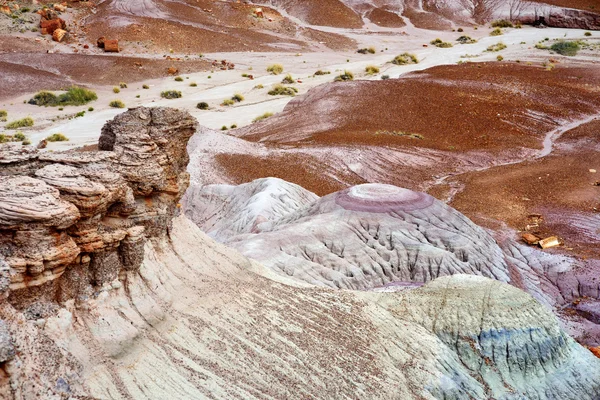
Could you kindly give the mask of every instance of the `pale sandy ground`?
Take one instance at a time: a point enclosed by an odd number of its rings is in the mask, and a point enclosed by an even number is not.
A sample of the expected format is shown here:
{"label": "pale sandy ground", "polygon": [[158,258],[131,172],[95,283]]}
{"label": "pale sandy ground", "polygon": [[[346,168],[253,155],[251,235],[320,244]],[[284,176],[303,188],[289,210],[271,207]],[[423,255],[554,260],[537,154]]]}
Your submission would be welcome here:
{"label": "pale sandy ground", "polygon": [[[360,47],[375,46],[377,54],[362,55],[354,52],[321,52],[300,54],[286,53],[220,53],[206,54],[208,58],[230,60],[236,64],[236,70],[194,73],[183,76],[184,82],[176,82],[173,77],[150,80],[129,85],[118,94],[112,93],[112,86],[92,87],[98,93],[98,100],[84,106],[68,107],[61,111],[53,107],[40,107],[24,104],[34,93],[18,97],[0,104],[0,108],[8,111],[10,121],[28,116],[33,117],[36,122],[34,127],[23,130],[35,144],[52,133],[64,133],[70,142],[50,143],[47,149],[54,150],[77,147],[96,143],[103,125],[124,109],[112,109],[107,105],[111,100],[120,99],[129,107],[146,106],[171,106],[188,110],[205,126],[216,129],[234,124],[240,127],[251,123],[254,118],[266,112],[280,112],[292,97],[270,96],[266,93],[272,85],[280,82],[284,75],[269,75],[265,68],[272,63],[281,63],[292,76],[303,81],[294,85],[301,95],[313,87],[333,80],[335,76],[344,70],[352,71],[357,79],[380,79],[384,73],[395,79],[408,72],[469,60],[478,62],[495,60],[499,53],[507,60],[531,60],[542,61],[554,57],[547,51],[534,49],[534,44],[543,39],[584,38],[584,30],[558,29],[540,29],[529,27],[518,29],[507,29],[503,36],[489,37],[490,28],[465,28],[465,33],[420,30],[410,26],[400,29],[384,29],[369,25],[365,31],[318,27],[322,30],[346,35],[357,40]],[[479,40],[477,44],[455,46],[448,49],[442,49],[432,46],[422,47],[436,37],[453,43],[463,33]],[[415,65],[397,66],[390,63],[392,57],[407,51],[416,54],[421,62]],[[219,106],[223,101],[236,93],[243,94],[246,100],[231,107]],[[161,99],[160,94],[164,90],[181,90],[183,98],[172,100]],[[500,53],[483,52],[487,47],[501,41],[509,47]],[[374,76],[365,75],[364,70],[367,65],[375,65],[381,68],[381,73]],[[197,110],[196,104],[202,101],[209,103],[211,109],[207,111]],[[94,107],[94,112],[86,112],[85,117],[67,119],[76,113]],[[331,75],[312,76],[319,69],[331,71]],[[256,79],[250,80],[242,77],[242,73],[253,74]],[[480,56],[468,59],[460,58],[467,54]],[[150,85],[150,90],[141,89],[143,84]],[[253,89],[258,84],[264,85],[264,89]],[[191,82],[197,83],[198,87],[189,87]],[[594,38],[600,34],[594,32]]]}

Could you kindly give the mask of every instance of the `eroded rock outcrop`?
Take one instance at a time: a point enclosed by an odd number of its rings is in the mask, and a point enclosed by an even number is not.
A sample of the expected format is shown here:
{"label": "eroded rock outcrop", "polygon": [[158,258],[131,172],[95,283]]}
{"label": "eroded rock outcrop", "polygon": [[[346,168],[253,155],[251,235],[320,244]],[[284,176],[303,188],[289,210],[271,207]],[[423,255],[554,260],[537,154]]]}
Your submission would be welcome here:
{"label": "eroded rock outcrop", "polygon": [[[0,162],[3,166],[0,175],[0,255],[8,265],[10,277],[9,298],[22,298],[28,289],[53,281],[54,289],[45,293],[62,301],[84,294],[90,287],[103,285],[116,279],[120,271],[139,269],[143,255],[143,244],[147,238],[165,234],[178,208],[178,202],[188,185],[190,176],[185,172],[188,159],[185,149],[188,139],[195,133],[196,121],[187,113],[165,108],[136,108],[118,116],[104,127],[97,152],[65,152],[43,153],[27,148],[6,145],[0,151]],[[80,278],[76,286],[71,278],[58,280],[67,269],[76,270]],[[22,307],[24,302],[14,301]]]}

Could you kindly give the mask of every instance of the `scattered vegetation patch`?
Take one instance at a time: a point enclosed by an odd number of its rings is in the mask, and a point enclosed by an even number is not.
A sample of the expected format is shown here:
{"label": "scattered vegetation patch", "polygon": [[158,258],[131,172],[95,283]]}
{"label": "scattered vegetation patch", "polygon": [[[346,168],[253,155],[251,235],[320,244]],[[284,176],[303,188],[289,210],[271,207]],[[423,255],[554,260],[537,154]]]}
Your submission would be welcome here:
{"label": "scattered vegetation patch", "polygon": [[89,107],[88,110],[88,112],[93,112],[94,110],[94,108],[93,107]]}
{"label": "scattered vegetation patch", "polygon": [[382,80],[386,80],[390,79],[390,76],[386,74],[387,75],[382,75],[381,78]]}
{"label": "scattered vegetation patch", "polygon": [[7,129],[17,129],[26,127],[30,127],[34,125],[34,120],[30,117],[25,117],[25,118],[18,120],[13,121],[9,123],[4,127]]}
{"label": "scattered vegetation patch", "polygon": [[235,93],[231,99],[232,100],[235,102],[241,102],[245,100],[244,96],[242,94],[238,93]]}
{"label": "scattered vegetation patch", "polygon": [[445,42],[438,38],[437,38],[433,40],[429,43],[439,48],[448,48],[453,47],[452,43],[448,42]]}
{"label": "scattered vegetation patch", "polygon": [[291,74],[287,74],[283,79],[281,83],[284,84],[293,84],[295,81]]}
{"label": "scattered vegetation patch", "polygon": [[116,108],[125,108],[125,104],[120,100],[114,100],[109,103],[110,108],[111,107]]}
{"label": "scattered vegetation patch", "polygon": [[26,135],[19,131],[12,135],[4,134],[0,134],[0,143],[15,142],[22,142],[23,145],[27,145],[31,144],[30,140],[28,139]]}
{"label": "scattered vegetation patch", "polygon": [[536,49],[547,50],[550,48],[542,43],[544,42],[539,42],[538,44],[537,42],[535,46],[534,46]]}
{"label": "scattered vegetation patch", "polygon": [[6,110],[0,110],[0,121],[5,122],[7,119],[8,114]]}
{"label": "scattered vegetation patch", "polygon": [[332,72],[328,71],[319,70],[314,73],[315,76],[319,76],[331,74],[331,73]]}
{"label": "scattered vegetation patch", "polygon": [[503,61],[504,59],[505,58],[501,55],[498,55],[497,57],[497,61]]}
{"label": "scattered vegetation patch", "polygon": [[225,99],[222,103],[221,105],[224,106],[231,106],[235,104],[235,101],[231,99]]}
{"label": "scattered vegetation patch", "polygon": [[118,87],[113,87],[113,93],[117,94],[120,93],[120,88]]}
{"label": "scattered vegetation patch", "polygon": [[380,71],[380,69],[376,66],[370,65],[365,68],[365,72],[369,75],[374,75],[379,73]]}
{"label": "scattered vegetation patch", "polygon": [[336,82],[343,81],[350,81],[354,80],[354,76],[352,72],[346,70],[344,73],[339,75],[335,77],[334,81]]}
{"label": "scattered vegetation patch", "polygon": [[364,48],[357,50],[358,53],[363,54],[374,54],[376,53],[376,49],[375,48],[371,46],[372,47]]}
{"label": "scattered vegetation patch", "polygon": [[167,99],[173,99],[180,98],[183,96],[182,95],[181,91],[172,90],[169,90],[161,92],[161,97]]}
{"label": "scattered vegetation patch", "polygon": [[145,84],[141,86],[143,87],[141,88],[145,89],[149,89],[150,87],[146,84]]}
{"label": "scattered vegetation patch", "polygon": [[503,19],[502,20],[498,20],[494,21],[491,23],[491,27],[496,28],[512,28],[513,26],[513,25],[510,21]]}
{"label": "scattered vegetation patch", "polygon": [[456,40],[456,41],[461,44],[472,44],[477,43],[477,40],[474,39],[469,36],[465,35],[461,36]]}
{"label": "scattered vegetation patch", "polygon": [[275,84],[268,93],[270,95],[275,96],[279,95],[290,96],[295,96],[297,92],[298,94],[298,89],[294,87],[290,86],[285,86],[281,84]]}
{"label": "scattered vegetation patch", "polygon": [[264,85],[260,84],[259,84],[255,86],[254,85],[254,89],[263,89],[264,87]]}
{"label": "scattered vegetation patch", "polygon": [[486,50],[486,51],[491,52],[497,52],[506,49],[507,47],[503,42],[499,42],[499,43],[489,46]]}
{"label": "scattered vegetation patch", "polygon": [[173,79],[178,82],[182,82],[184,79],[180,76],[178,76]]}
{"label": "scattered vegetation patch", "polygon": [[577,55],[577,53],[581,48],[578,42],[574,41],[560,41],[553,44],[550,48],[553,52],[554,51],[559,54],[566,56],[573,56]]}
{"label": "scattered vegetation patch", "polygon": [[191,82],[189,86],[192,87],[197,87],[197,83],[195,82]]}
{"label": "scattered vegetation patch", "polygon": [[265,112],[265,113],[253,119],[253,123],[255,123],[266,119],[274,115],[272,112]]}
{"label": "scattered vegetation patch", "polygon": [[27,103],[41,106],[77,106],[86,104],[97,99],[96,93],[90,90],[83,88],[74,86],[58,96],[51,92],[47,91],[40,91]]}
{"label": "scattered vegetation patch", "polygon": [[119,86],[121,89],[129,87],[126,85],[128,84],[124,82],[120,82],[119,85]]}
{"label": "scattered vegetation patch", "polygon": [[400,131],[379,130],[374,133],[377,135],[388,135],[406,137],[413,139],[417,139],[422,140],[425,138],[423,135],[401,131]]}
{"label": "scattered vegetation patch", "polygon": [[85,111],[81,111],[77,113],[76,113],[74,117],[76,118],[81,117],[83,117],[85,115]]}
{"label": "scattered vegetation patch", "polygon": [[49,142],[58,142],[69,141],[69,140],[64,134],[60,133],[56,133],[46,137],[46,140]]}
{"label": "scattered vegetation patch", "polygon": [[228,127],[224,125],[224,126],[221,127],[221,130],[224,131],[228,130]]}
{"label": "scattered vegetation patch", "polygon": [[592,36],[592,33],[590,32],[586,32],[585,31],[584,36],[588,37]]}
{"label": "scattered vegetation patch", "polygon": [[417,57],[413,54],[409,53],[404,53],[395,57],[392,61],[393,64],[400,65],[412,64],[416,64],[419,62]]}
{"label": "scattered vegetation patch", "polygon": [[266,70],[270,73],[274,75],[277,75],[282,73],[284,69],[283,65],[279,64],[273,64],[269,66],[268,66]]}
{"label": "scattered vegetation patch", "polygon": [[209,108],[209,104],[205,102],[199,102],[196,107],[201,110],[208,110]]}
{"label": "scattered vegetation patch", "polygon": [[499,36],[503,34],[503,33],[502,29],[498,28],[495,29],[491,31],[490,36]]}
{"label": "scattered vegetation patch", "polygon": [[462,32],[460,33],[464,32],[464,29],[460,27],[457,29],[457,32]]}

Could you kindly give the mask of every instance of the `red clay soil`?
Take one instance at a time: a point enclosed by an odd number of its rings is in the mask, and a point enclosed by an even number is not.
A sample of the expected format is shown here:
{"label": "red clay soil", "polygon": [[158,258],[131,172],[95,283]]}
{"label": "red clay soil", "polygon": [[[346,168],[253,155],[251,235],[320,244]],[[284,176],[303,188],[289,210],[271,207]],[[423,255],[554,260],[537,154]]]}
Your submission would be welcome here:
{"label": "red clay soil", "polygon": [[[315,144],[332,146],[353,144],[374,145],[415,145],[427,148],[460,152],[478,150],[497,153],[517,148],[539,148],[545,133],[556,127],[557,122],[595,113],[600,107],[600,98],[594,88],[600,84],[600,69],[581,67],[560,67],[549,73],[539,66],[527,66],[511,63],[474,63],[452,66],[442,66],[385,81],[357,81],[326,84],[310,91],[307,95],[290,102],[282,113],[262,123],[240,129],[238,135],[248,140],[274,143]],[[416,141],[401,135],[405,133],[422,135],[425,139]]]}
{"label": "red clay soil", "polygon": [[412,24],[417,28],[435,30],[448,30],[452,29],[452,23],[443,17],[435,13],[427,12],[408,7],[403,11],[403,16],[409,19]]}
{"label": "red clay soil", "polygon": [[[540,214],[545,218],[540,228],[531,232],[542,237],[557,235],[565,242],[565,248],[572,248],[578,255],[596,258],[600,257],[600,185],[600,154],[600,119],[596,120],[565,133],[555,145],[555,151],[547,157],[518,164],[498,167],[481,172],[472,172],[460,176],[454,179],[465,187],[454,198],[451,205],[480,224],[490,227],[490,218],[503,222],[516,229],[524,229],[528,223],[527,215]],[[599,171],[592,173],[589,169]]]}
{"label": "red clay soil", "polygon": [[272,3],[285,9],[289,14],[298,18],[312,25],[323,26],[329,26],[343,28],[361,28],[363,24],[362,18],[353,10],[348,7],[339,0],[274,0]]}
{"label": "red clay soil", "polygon": [[532,2],[544,4],[548,4],[557,6],[561,7],[578,9],[590,11],[595,12],[600,12],[600,1],[596,0],[532,0]]}
{"label": "red clay soil", "polygon": [[373,23],[380,26],[384,27],[397,28],[406,26],[406,24],[401,16],[396,13],[379,8],[375,8],[365,14],[365,17],[369,19]]}
{"label": "red clay soil", "polygon": [[76,84],[87,85],[93,84],[100,85],[113,85],[123,81],[131,82],[168,76],[167,69],[171,66],[175,66],[182,74],[211,69],[210,61],[200,60],[176,61],[158,60],[130,57],[68,54],[24,53],[6,53],[0,55],[0,99],[5,99],[27,93],[44,89],[49,90],[56,90]]}

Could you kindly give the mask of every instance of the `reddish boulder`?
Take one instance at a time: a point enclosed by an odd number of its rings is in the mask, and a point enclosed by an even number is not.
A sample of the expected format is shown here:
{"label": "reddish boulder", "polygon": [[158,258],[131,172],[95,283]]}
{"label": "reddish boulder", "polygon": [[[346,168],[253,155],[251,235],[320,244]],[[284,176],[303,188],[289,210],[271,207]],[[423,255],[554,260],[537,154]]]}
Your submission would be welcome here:
{"label": "reddish boulder", "polygon": [[105,52],[118,52],[120,51],[119,47],[119,43],[117,39],[113,40],[106,39],[104,42],[104,48]]}

